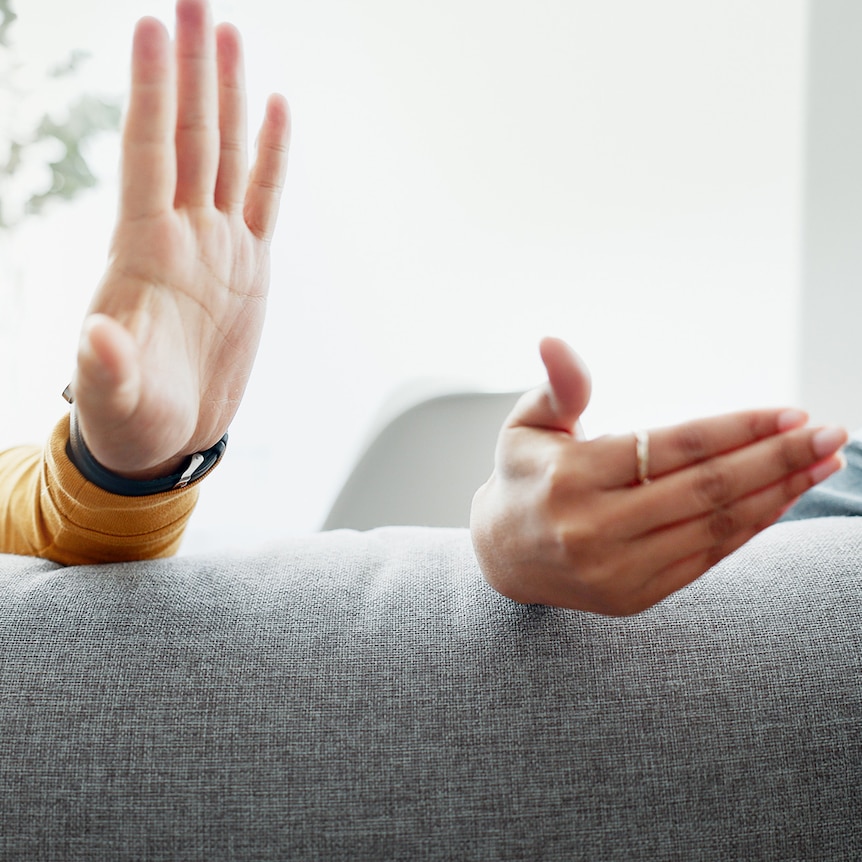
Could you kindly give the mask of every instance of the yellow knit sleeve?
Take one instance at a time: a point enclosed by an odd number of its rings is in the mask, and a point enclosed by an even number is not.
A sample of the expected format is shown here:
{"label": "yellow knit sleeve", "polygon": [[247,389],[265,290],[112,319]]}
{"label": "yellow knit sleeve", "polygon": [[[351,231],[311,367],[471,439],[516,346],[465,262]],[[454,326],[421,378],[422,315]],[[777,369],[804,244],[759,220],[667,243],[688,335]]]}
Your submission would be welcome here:
{"label": "yellow knit sleeve", "polygon": [[68,565],[136,560],[170,556],[176,552],[198,497],[197,485],[148,496],[130,497],[112,494],[87,481],[77,470],[66,455],[66,444],[69,438],[69,418],[67,414],[56,426],[44,451],[34,447],[19,447],[0,452],[0,552],[43,557]]}

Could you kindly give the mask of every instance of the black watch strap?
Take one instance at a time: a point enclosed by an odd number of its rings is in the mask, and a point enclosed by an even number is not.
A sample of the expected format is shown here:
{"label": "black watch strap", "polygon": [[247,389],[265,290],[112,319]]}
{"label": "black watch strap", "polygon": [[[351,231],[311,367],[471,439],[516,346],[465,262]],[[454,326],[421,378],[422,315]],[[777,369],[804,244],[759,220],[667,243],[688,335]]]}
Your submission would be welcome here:
{"label": "black watch strap", "polygon": [[191,456],[188,464],[184,470],[168,476],[150,480],[132,480],[109,471],[96,460],[87,448],[78,425],[74,403],[70,415],[70,434],[66,449],[68,457],[84,478],[106,491],[117,495],[128,496],[146,496],[183,488],[201,478],[214,467],[224,454],[228,438],[227,434],[211,448]]}

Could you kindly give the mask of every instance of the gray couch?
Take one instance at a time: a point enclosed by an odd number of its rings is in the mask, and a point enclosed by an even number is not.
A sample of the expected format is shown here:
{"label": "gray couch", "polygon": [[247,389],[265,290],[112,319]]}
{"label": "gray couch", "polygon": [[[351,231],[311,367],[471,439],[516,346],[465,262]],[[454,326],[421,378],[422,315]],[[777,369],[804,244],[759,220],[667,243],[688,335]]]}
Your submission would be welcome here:
{"label": "gray couch", "polygon": [[623,620],[511,603],[483,584],[464,530],[401,528],[316,535],[266,552],[230,557],[189,557],[154,563],[68,568],[28,558],[0,557],[0,858],[93,860],[350,859],[578,860],[861,859],[862,840],[862,521],[849,517],[779,524],[687,589],[646,613]]}

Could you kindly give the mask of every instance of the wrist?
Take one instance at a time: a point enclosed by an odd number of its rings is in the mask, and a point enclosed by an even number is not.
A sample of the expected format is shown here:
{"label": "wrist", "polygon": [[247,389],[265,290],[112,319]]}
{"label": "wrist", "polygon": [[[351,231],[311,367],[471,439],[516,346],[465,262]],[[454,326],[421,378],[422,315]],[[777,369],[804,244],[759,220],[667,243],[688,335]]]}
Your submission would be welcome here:
{"label": "wrist", "polygon": [[181,489],[200,480],[213,469],[223,455],[226,448],[228,437],[227,433],[210,449],[164,464],[167,475],[150,477],[145,474],[135,477],[131,477],[115,473],[98,462],[87,447],[79,426],[74,403],[71,408],[69,440],[66,447],[67,456],[78,471],[86,480],[108,492],[122,496],[146,496]]}

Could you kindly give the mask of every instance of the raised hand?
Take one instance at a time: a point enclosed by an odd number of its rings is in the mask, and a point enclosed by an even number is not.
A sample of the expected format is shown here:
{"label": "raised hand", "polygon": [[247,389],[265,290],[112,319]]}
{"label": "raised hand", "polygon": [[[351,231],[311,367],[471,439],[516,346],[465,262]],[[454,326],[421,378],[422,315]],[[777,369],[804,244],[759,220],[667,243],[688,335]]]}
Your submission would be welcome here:
{"label": "raised hand", "polygon": [[649,483],[640,483],[637,444],[633,434],[585,440],[577,423],[590,398],[590,378],[581,360],[561,340],[546,339],[540,347],[549,378],[546,385],[522,397],[500,434],[494,473],[474,498],[471,521],[474,546],[485,577],[495,589],[514,600],[617,615],[640,612],[682,588],[776,520],[798,496],[842,467],[840,449],[848,437],[840,428],[805,428],[806,415],[794,410],[759,410],[711,418],[650,432],[648,466],[642,452],[640,468],[649,468]]}
{"label": "raised hand", "polygon": [[225,433],[240,403],[254,360],[263,323],[269,279],[269,241],[274,228],[286,168],[289,125],[287,105],[279,95],[270,97],[258,140],[257,155],[249,175],[247,165],[244,79],[239,33],[227,24],[214,29],[207,0],[178,0],[175,49],[162,23],[148,17],[139,22],[134,36],[131,92],[122,145],[122,188],[119,215],[108,266],[83,324],[73,388],[80,429],[93,456],[108,470],[138,480],[174,473],[191,453],[211,448]]}

